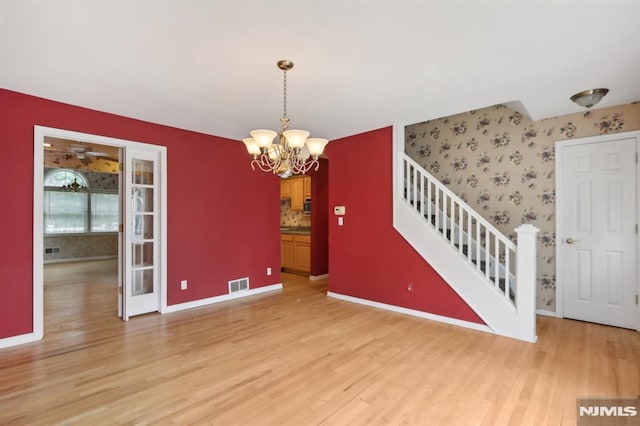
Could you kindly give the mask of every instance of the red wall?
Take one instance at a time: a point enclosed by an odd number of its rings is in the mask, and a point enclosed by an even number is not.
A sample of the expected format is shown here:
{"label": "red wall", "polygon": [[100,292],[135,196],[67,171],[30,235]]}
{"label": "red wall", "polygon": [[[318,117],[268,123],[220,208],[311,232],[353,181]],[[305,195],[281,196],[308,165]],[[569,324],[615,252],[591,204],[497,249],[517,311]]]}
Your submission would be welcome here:
{"label": "red wall", "polygon": [[[483,323],[475,313],[414,250],[394,229],[392,223],[392,128],[386,128],[332,141],[327,147],[329,162],[329,268],[330,272],[329,291],[337,293],[467,321]],[[343,226],[337,226],[337,218],[333,213],[333,207],[339,205],[347,206]],[[414,287],[410,293],[406,288],[410,282]]]}
{"label": "red wall", "polygon": [[[0,168],[6,177],[3,189],[5,205],[0,211],[0,220],[4,224],[0,250],[0,338],[32,332],[33,148],[34,124],[166,146],[168,154],[167,176],[168,180],[168,305],[195,300],[227,293],[227,280],[249,276],[251,288],[280,283],[280,248],[279,225],[280,215],[279,180],[276,176],[251,170],[245,148],[239,142],[99,112],[0,89]],[[188,290],[180,291],[181,279],[189,280]],[[274,274],[266,277],[266,269],[271,266]]]}
{"label": "red wall", "polygon": [[329,166],[327,160],[320,158],[320,168],[312,174],[312,204],[311,227],[312,242],[311,253],[311,276],[320,276],[328,273],[328,204]]}

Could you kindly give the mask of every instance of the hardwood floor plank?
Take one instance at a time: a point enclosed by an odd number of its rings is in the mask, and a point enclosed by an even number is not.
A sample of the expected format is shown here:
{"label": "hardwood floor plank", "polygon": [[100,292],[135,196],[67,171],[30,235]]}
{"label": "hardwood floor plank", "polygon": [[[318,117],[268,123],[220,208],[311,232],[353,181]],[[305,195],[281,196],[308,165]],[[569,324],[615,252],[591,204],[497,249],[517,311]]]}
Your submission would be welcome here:
{"label": "hardwood floor plank", "polygon": [[326,297],[327,281],[310,281],[298,275],[283,274],[283,292],[268,293],[167,315],[151,314],[123,322],[117,318],[116,265],[114,261],[48,265],[45,269],[45,340],[0,351],[0,424],[142,424],[297,425],[419,424],[448,425],[576,424],[576,397],[601,396],[635,396],[640,394],[640,332],[541,316],[536,345],[355,304]]}

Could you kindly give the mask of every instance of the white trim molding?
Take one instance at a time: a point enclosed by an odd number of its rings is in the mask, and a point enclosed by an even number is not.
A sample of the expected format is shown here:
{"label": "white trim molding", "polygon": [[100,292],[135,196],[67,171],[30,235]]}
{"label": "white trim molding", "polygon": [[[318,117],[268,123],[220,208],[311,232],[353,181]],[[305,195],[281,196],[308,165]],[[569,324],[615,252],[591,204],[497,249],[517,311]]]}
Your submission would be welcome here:
{"label": "white trim molding", "polygon": [[283,287],[281,283],[250,289],[245,291],[235,292],[231,294],[226,294],[198,300],[171,305],[164,307],[162,311],[163,314],[168,313],[176,312],[189,309],[196,308],[232,300],[260,294],[273,291],[282,290]]}
{"label": "white trim molding", "polygon": [[0,349],[6,348],[23,344],[35,342],[42,339],[42,335],[36,335],[36,333],[29,333],[25,334],[9,337],[0,339]]}
{"label": "white trim molding", "polygon": [[430,320],[457,326],[473,329],[479,331],[495,334],[491,328],[484,324],[480,324],[439,315],[407,308],[397,306],[355,297],[332,292],[328,291],[326,296],[349,302],[386,310]]}
{"label": "white trim molding", "polygon": [[547,316],[554,317],[558,317],[558,314],[554,311],[547,310],[543,309],[537,309],[536,312],[537,315]]}

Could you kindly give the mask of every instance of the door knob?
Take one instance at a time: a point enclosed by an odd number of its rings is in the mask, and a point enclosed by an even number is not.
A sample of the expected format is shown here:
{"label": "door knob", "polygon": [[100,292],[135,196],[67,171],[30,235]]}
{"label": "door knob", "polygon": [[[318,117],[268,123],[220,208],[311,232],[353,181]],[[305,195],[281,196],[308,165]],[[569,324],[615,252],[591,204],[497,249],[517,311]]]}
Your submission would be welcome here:
{"label": "door knob", "polygon": [[571,238],[566,238],[565,242],[568,244],[572,244],[578,241],[579,240],[575,240]]}

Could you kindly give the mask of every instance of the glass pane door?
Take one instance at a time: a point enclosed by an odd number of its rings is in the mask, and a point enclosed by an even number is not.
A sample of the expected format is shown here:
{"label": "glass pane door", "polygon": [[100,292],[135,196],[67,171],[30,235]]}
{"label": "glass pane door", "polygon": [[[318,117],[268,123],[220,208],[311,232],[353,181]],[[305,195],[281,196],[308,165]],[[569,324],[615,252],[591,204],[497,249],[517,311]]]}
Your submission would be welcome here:
{"label": "glass pane door", "polygon": [[158,236],[159,219],[158,186],[158,165],[157,152],[137,149],[127,149],[127,168],[125,172],[127,179],[128,208],[127,213],[127,232],[128,240],[126,258],[126,263],[129,269],[126,273],[127,284],[125,290],[125,321],[130,316],[157,311],[159,307],[159,297]]}

